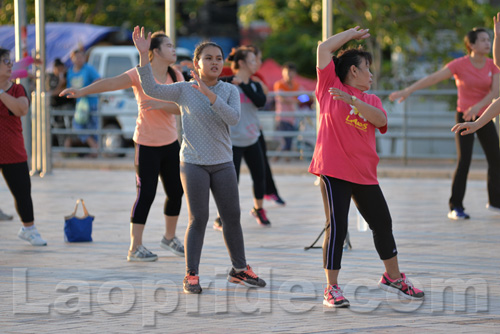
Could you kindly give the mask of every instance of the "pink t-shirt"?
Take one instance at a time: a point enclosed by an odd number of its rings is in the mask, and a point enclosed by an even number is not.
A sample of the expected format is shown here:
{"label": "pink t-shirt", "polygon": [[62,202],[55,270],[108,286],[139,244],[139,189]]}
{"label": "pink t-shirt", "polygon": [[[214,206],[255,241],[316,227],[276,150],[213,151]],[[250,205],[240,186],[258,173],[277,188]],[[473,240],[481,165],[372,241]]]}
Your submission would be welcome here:
{"label": "pink t-shirt", "polygon": [[[370,185],[378,184],[377,175],[377,166],[379,159],[376,151],[375,126],[361,117],[351,105],[341,101],[333,100],[328,90],[331,87],[338,88],[379,109],[386,113],[379,98],[372,94],[367,94],[353,87],[343,84],[336,74],[333,60],[323,69],[317,68],[318,81],[316,88],[316,95],[320,108],[318,135],[315,149],[309,171],[316,175],[324,175],[359,184]],[[382,133],[386,133],[387,125],[378,130]]]}
{"label": "pink t-shirt", "polygon": [[[491,90],[493,75],[500,72],[493,62],[493,60],[489,58],[486,59],[486,64],[480,69],[476,68],[471,62],[469,56],[465,56],[452,61],[446,65],[453,74],[456,82],[458,99],[457,102],[457,112],[463,112],[483,99]],[[479,116],[483,113],[487,106],[484,106],[477,115]]]}
{"label": "pink t-shirt", "polygon": [[[174,115],[162,110],[157,110],[143,111],[140,106],[142,101],[149,100],[155,100],[144,93],[140,82],[138,74],[135,68],[133,68],[126,72],[132,82],[132,86],[138,105],[138,115],[136,123],[136,126],[133,137],[134,142],[142,145],[151,146],[162,146],[170,144],[177,140],[176,120]],[[175,70],[178,82],[181,81],[185,81],[181,73]],[[163,82],[155,81],[160,84],[170,84],[174,81],[168,76],[167,81]]]}

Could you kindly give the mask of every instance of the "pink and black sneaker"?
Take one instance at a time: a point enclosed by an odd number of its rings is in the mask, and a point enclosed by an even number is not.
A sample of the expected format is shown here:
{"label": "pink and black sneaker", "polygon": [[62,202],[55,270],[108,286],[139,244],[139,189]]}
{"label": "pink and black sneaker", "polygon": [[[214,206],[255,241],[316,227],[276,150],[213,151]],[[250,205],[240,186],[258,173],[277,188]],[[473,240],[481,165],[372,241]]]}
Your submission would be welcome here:
{"label": "pink and black sneaker", "polygon": [[329,283],[325,290],[324,295],[323,305],[328,307],[335,308],[346,308],[350,306],[350,304],[348,300],[344,297],[343,292],[337,284],[331,285]]}
{"label": "pink and black sneaker", "polygon": [[387,273],[384,273],[379,283],[378,284],[379,288],[388,292],[394,293],[404,297],[406,299],[424,299],[424,292],[421,290],[414,287],[413,285],[403,272],[401,274],[401,278],[394,280],[391,279]]}
{"label": "pink and black sneaker", "polygon": [[263,226],[264,227],[271,227],[271,223],[268,219],[266,215],[266,211],[262,208],[256,209],[258,208],[252,208],[251,212],[250,212],[256,219],[259,225]]}

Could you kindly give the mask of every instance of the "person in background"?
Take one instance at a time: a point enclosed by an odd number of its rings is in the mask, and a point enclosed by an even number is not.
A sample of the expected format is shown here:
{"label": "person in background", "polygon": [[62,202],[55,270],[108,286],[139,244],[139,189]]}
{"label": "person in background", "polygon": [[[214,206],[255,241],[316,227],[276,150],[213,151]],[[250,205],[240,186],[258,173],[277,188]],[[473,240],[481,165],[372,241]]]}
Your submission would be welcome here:
{"label": "person in background", "polygon": [[[276,130],[281,131],[296,131],[295,117],[291,115],[282,115],[285,113],[296,112],[298,109],[298,101],[297,96],[284,96],[280,95],[281,91],[285,93],[299,91],[300,87],[299,83],[295,80],[297,73],[297,69],[294,63],[288,62],[283,65],[282,72],[282,79],[281,79],[274,83],[274,91],[276,94],[275,101],[276,99],[276,119],[277,125]],[[293,136],[284,136],[282,145],[280,149],[282,151],[287,152],[291,151],[292,146]],[[288,157],[284,160],[289,161]],[[276,156],[276,161],[279,159]]]}
{"label": "person in background", "polygon": [[361,48],[350,48],[340,51],[332,57],[343,45],[352,40],[361,40],[370,37],[368,30],[355,27],[330,37],[320,43],[317,49],[317,78],[316,95],[319,107],[318,137],[309,172],[321,177],[321,189],[324,205],[326,220],[325,236],[323,246],[323,265],[327,281],[323,303],[326,307],[349,307],[349,303],[338,283],[345,237],[347,232],[349,207],[352,200],[372,231],[376,250],[385,267],[385,271],[378,285],[383,290],[397,294],[407,299],[423,299],[424,292],[414,287],[405,274],[400,272],[398,262],[397,249],[392,230],[392,220],[389,209],[377,179],[377,167],[379,159],[377,154],[375,132],[377,128],[382,133],[387,132],[387,116],[380,99],[376,95],[364,93],[371,88],[372,76],[369,67],[372,61],[372,55]]}
{"label": "person in background", "polygon": [[[284,206],[287,204],[285,202],[279,194],[278,190],[274,181],[272,172],[267,154],[267,147],[264,135],[262,128],[260,130],[259,143],[261,147],[264,157],[266,180],[264,199],[275,203],[280,206]],[[268,94],[269,90],[263,76],[258,72],[257,72],[250,78],[254,81],[260,83],[263,90],[264,94]],[[253,45],[249,45],[245,46],[253,50],[254,54],[256,55],[257,69],[260,69],[262,62],[262,51],[257,47]]]}
{"label": "person in background", "polygon": [[[440,70],[421,79],[404,89],[391,93],[389,97],[391,101],[397,100],[401,102],[408,98],[413,92],[433,85],[454,76],[458,91],[457,111],[455,117],[457,123],[473,121],[480,117],[493,100],[499,96],[500,82],[500,71],[488,55],[491,51],[491,43],[489,34],[485,29],[475,28],[466,34],[464,40],[468,55],[451,61]],[[470,219],[470,215],[466,213],[463,202],[466,190],[467,179],[472,158],[474,139],[474,133],[461,135],[457,132],[455,136],[458,157],[457,165],[453,179],[449,208],[448,218],[452,220]],[[487,184],[489,201],[486,205],[486,208],[496,213],[500,212],[500,160],[499,137],[493,122],[489,122],[476,133],[487,159],[488,165],[488,175]]]}
{"label": "person in background", "polygon": [[27,93],[23,86],[12,82],[9,78],[11,77],[13,63],[10,57],[10,51],[5,49],[0,48],[0,168],[6,183],[14,198],[16,209],[21,219],[23,225],[18,233],[18,237],[23,240],[27,241],[34,246],[46,246],[47,242],[43,239],[34,224],[34,217],[33,204],[31,196],[31,183],[27,159],[28,159],[24,144],[22,129],[21,117],[27,115],[29,108],[29,101]]}
{"label": "person in background", "polygon": [[46,88],[50,96],[50,104],[51,108],[56,109],[67,109],[74,108],[75,100],[59,96],[59,95],[67,86],[67,71],[66,67],[59,58],[54,60],[53,68],[53,72],[49,74],[47,81]]}
{"label": "person in background", "polygon": [[[100,79],[100,77],[96,70],[90,65],[86,63],[86,57],[82,49],[77,49],[71,52],[71,59],[73,64],[69,69],[67,75],[67,80],[68,88],[72,88],[79,89],[89,85],[94,82]],[[77,118],[78,110],[75,113],[72,124],[74,130],[96,130],[98,126],[98,119],[96,114],[98,107],[98,97],[93,95],[83,98],[78,98],[76,101],[76,108],[79,109],[79,103],[81,103],[81,108],[86,109],[86,116],[81,119]],[[79,135],[78,138],[81,143],[86,144],[91,148],[98,149],[97,135]],[[69,136],[65,142],[65,147],[69,148],[75,144]]]}
{"label": "person in background", "polygon": [[194,79],[189,82],[180,82],[168,85],[163,85],[155,82],[147,54],[151,40],[151,32],[146,36],[144,29],[136,26],[133,33],[133,39],[140,56],[140,65],[137,69],[144,92],[151,97],[177,103],[181,110],[183,129],[180,155],[181,167],[181,178],[188,206],[189,221],[185,239],[186,261],[186,275],[183,281],[183,292],[197,294],[202,292],[198,274],[205,233],[209,215],[209,194],[211,190],[223,223],[223,236],[232,264],[227,279],[232,283],[255,287],[264,287],[267,283],[256,275],[246,261],[242,229],[240,219],[240,212],[238,185],[233,159],[229,127],[237,124],[240,116],[240,98],[236,86],[218,80],[224,63],[222,48],[213,42],[204,42],[198,45],[194,53],[193,62],[195,69],[192,73]]}
{"label": "person in background", "polygon": [[[252,49],[244,47],[233,49],[227,60],[230,64],[234,75],[220,79],[224,81],[233,83],[238,89],[240,97],[241,109],[241,115],[238,124],[230,127],[230,134],[232,143],[233,159],[238,180],[239,180],[240,168],[242,159],[244,158],[250,172],[253,183],[254,206],[250,212],[261,226],[270,227],[271,224],[267,217],[266,212],[263,207],[263,199],[266,179],[265,174],[264,156],[260,145],[258,141],[260,134],[260,124],[257,112],[259,108],[264,106],[266,102],[266,96],[258,82],[254,82],[251,77],[257,70],[256,56]],[[218,216],[214,223],[214,228],[218,230],[222,229],[222,222]]]}
{"label": "person in background", "polygon": [[[157,260],[158,256],[147,249],[142,242],[146,221],[157,190],[158,179],[160,176],[166,195],[164,207],[165,227],[165,233],[160,243],[161,247],[170,251],[179,256],[184,256],[184,247],[182,243],[175,235],[178,220],[182,202],[183,191],[179,171],[179,153],[180,147],[177,138],[176,120],[174,115],[180,114],[178,106],[174,103],[150,98],[143,92],[136,69],[133,68],[126,72],[113,78],[106,78],[79,89],[70,88],[61,92],[61,96],[66,96],[70,98],[79,98],[86,95],[118,90],[132,88],[138,103],[139,112],[133,138],[135,146],[135,161],[137,196],[132,209],[130,224],[130,236],[131,240],[127,258],[128,261],[137,261],[148,262]],[[156,82],[166,84],[184,81],[182,74],[171,67],[176,61],[175,48],[170,38],[161,31],[152,34],[148,55]]]}

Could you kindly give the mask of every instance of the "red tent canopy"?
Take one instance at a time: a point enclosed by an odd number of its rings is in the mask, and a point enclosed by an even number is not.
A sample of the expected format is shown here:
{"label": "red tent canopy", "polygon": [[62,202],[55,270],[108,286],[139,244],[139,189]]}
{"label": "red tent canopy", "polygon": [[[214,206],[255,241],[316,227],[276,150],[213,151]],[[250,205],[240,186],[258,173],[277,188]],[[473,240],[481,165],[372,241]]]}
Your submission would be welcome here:
{"label": "red tent canopy", "polygon": [[[277,62],[272,59],[268,59],[263,62],[261,67],[256,74],[263,79],[266,84],[270,90],[273,90],[274,83],[282,78],[282,68]],[[310,91],[314,91],[316,86],[316,80],[305,78],[298,75],[295,79],[299,82],[302,90]]]}

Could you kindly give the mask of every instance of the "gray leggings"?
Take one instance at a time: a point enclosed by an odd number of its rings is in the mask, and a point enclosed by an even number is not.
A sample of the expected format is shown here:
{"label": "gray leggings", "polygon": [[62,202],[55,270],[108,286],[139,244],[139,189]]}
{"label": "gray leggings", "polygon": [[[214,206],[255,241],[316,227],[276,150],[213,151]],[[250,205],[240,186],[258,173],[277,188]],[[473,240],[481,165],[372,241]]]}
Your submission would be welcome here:
{"label": "gray leggings", "polygon": [[240,210],[237,177],[233,161],[216,165],[198,165],[182,162],[180,164],[180,173],[188,208],[189,221],[185,236],[186,256],[186,272],[198,274],[199,265],[209,213],[209,192],[211,188],[223,225],[223,234],[225,242],[233,267],[237,269],[246,268],[246,263],[243,237],[240,220]]}

